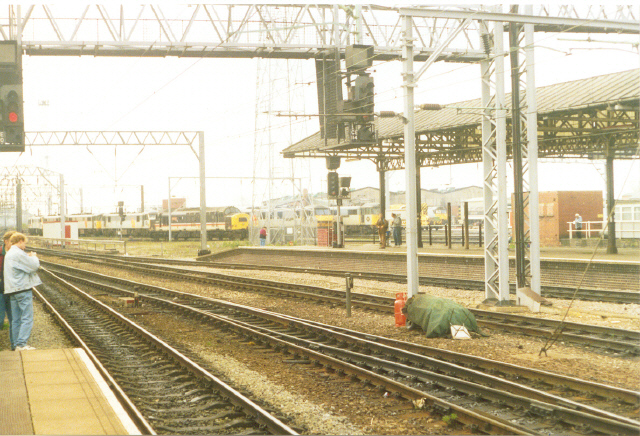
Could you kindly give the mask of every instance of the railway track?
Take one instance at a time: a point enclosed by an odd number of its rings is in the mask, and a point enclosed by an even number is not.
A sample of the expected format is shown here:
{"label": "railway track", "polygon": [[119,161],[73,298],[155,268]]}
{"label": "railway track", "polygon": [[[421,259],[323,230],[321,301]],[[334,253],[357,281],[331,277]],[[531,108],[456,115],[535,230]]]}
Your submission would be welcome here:
{"label": "railway track", "polygon": [[[152,263],[179,266],[209,266],[224,269],[237,269],[270,270],[298,273],[305,273],[344,277],[346,271],[317,268],[305,268],[282,265],[266,265],[244,264],[217,262],[205,262],[171,259],[148,258],[143,257],[104,255],[73,253],[47,249],[38,249],[38,252],[70,258],[87,259],[124,259],[128,262],[148,264]],[[570,299],[574,297],[579,300],[606,302],[624,304],[640,304],[640,292],[634,291],[619,291],[590,288],[582,288],[577,291],[575,287],[561,286],[547,286],[541,288],[541,297],[548,298]],[[484,281],[471,279],[420,276],[419,285],[444,287],[468,290],[484,291],[485,287]],[[406,275],[361,271],[350,271],[351,276],[359,279],[406,283]],[[513,295],[516,291],[515,283],[510,283],[510,291]]]}
{"label": "railway track", "polygon": [[226,434],[238,432],[248,434],[299,434],[250,399],[228,385],[181,352],[83,291],[66,282],[58,280],[56,286],[44,285],[34,293],[56,317],[77,343],[81,344],[108,377],[110,383],[121,394],[119,399],[129,405],[129,413],[137,417],[136,422],[145,422],[146,426],[140,430],[145,434]]}
{"label": "railway track", "polygon": [[[483,328],[536,337],[551,338],[553,334],[566,343],[590,347],[622,355],[640,355],[640,332],[635,331],[530,317],[521,315],[473,309],[469,309],[474,315],[479,326]],[[150,265],[129,262],[121,259],[87,258],[89,262],[120,268],[131,271],[184,281],[185,280],[234,289],[241,289],[251,292],[266,292],[277,295],[344,306],[346,299],[346,291],[297,284],[281,283],[271,281],[209,272],[184,269],[170,266]],[[394,298],[352,292],[350,294],[352,306],[385,313],[394,313]]]}
{"label": "railway track", "polygon": [[233,333],[236,338],[276,350],[293,356],[293,362],[342,374],[362,383],[372,384],[442,416],[454,416],[473,431],[494,434],[638,434],[640,423],[634,419],[640,402],[640,393],[593,383],[542,371],[532,370],[485,359],[415,345],[328,326],[294,317],[240,305],[63,266],[56,266],[51,274],[68,283],[79,283],[93,294],[137,297],[148,311],[180,313],[191,326],[197,322],[201,327],[210,326]]}

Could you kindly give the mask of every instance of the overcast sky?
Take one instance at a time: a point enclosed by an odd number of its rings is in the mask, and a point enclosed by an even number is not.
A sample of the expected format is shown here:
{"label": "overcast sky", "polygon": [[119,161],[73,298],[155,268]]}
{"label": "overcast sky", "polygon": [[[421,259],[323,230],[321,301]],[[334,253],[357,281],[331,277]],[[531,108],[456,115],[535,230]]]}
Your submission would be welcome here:
{"label": "overcast sky", "polygon": [[[209,206],[232,205],[245,206],[267,200],[267,183],[250,184],[256,160],[258,177],[269,177],[269,163],[273,178],[290,177],[293,171],[301,186],[313,193],[326,190],[326,167],[323,159],[291,161],[280,156],[281,150],[318,130],[318,118],[267,117],[263,112],[270,110],[313,114],[318,113],[314,61],[219,59],[52,57],[23,56],[26,131],[30,132],[58,130],[160,130],[205,132],[207,177],[244,177],[248,179],[217,179],[207,181],[207,202]],[[146,206],[158,205],[167,196],[169,176],[173,178],[172,195],[188,197],[188,206],[199,206],[197,180],[176,177],[198,177],[198,162],[189,147],[148,146],[142,152],[140,147],[31,147],[23,154],[3,153],[3,166],[34,165],[63,173],[70,193],[83,185],[85,207],[95,211],[114,210],[117,200],[123,200],[130,210],[138,209],[140,201],[140,185],[144,185]],[[622,35],[592,35],[593,39],[611,43],[558,40],[558,35],[538,34],[536,44],[536,80],[538,86],[639,68],[638,37]],[[416,103],[450,103],[480,97],[480,69],[478,65],[439,63],[432,66],[422,77],[416,90]],[[572,162],[567,164],[545,163],[540,165],[540,190],[604,190],[603,162]],[[396,61],[373,65],[377,110],[403,111],[401,62]],[[481,186],[481,164],[422,169],[422,188]],[[338,172],[352,176],[352,188],[378,187],[378,176],[373,162],[343,162]],[[640,191],[640,168],[637,161],[616,163],[616,193]],[[405,190],[404,171],[396,171],[390,178],[391,191]],[[289,182],[276,180],[272,196],[291,194],[293,190]],[[70,213],[79,206],[79,198],[70,198]],[[585,39],[585,35],[565,35],[561,39]]]}

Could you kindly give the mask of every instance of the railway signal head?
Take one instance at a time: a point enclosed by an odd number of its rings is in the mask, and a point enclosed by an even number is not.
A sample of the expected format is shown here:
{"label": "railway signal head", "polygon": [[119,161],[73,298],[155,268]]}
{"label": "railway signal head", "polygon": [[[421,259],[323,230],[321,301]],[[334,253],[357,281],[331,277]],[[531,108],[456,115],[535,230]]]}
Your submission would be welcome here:
{"label": "railway signal head", "polygon": [[328,198],[332,199],[336,199],[339,197],[340,189],[340,185],[339,176],[337,172],[332,171],[327,174],[328,188]]}
{"label": "railway signal head", "polygon": [[0,143],[12,146],[9,151],[24,151],[25,138],[24,131],[22,89],[22,85],[3,85],[0,89],[0,106],[2,122],[2,129],[3,139]]}
{"label": "railway signal head", "polygon": [[354,98],[356,102],[358,115],[358,121],[361,123],[368,123],[373,121],[374,103],[374,86],[373,77],[366,75],[358,75],[355,81],[355,87]]}

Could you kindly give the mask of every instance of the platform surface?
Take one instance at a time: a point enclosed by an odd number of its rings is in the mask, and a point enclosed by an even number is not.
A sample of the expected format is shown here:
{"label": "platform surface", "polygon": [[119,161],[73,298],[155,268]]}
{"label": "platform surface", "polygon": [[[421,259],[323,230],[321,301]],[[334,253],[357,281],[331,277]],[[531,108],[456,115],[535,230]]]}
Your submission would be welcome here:
{"label": "platform surface", "polygon": [[64,435],[84,434],[105,435],[140,434],[137,428],[126,414],[91,361],[82,349],[51,349],[14,352],[10,351],[0,351],[0,434],[25,435],[43,435],[47,434]]}

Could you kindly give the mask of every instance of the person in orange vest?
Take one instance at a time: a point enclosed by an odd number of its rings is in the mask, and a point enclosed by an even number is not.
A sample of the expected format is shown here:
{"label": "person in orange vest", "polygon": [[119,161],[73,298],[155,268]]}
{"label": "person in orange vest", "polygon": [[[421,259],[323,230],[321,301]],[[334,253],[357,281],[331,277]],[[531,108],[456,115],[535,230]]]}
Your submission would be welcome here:
{"label": "person in orange vest", "polygon": [[386,248],[386,235],[388,228],[388,221],[381,215],[377,222],[376,221],[376,226],[378,229],[379,236],[380,242],[380,248],[382,249]]}

